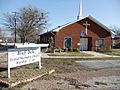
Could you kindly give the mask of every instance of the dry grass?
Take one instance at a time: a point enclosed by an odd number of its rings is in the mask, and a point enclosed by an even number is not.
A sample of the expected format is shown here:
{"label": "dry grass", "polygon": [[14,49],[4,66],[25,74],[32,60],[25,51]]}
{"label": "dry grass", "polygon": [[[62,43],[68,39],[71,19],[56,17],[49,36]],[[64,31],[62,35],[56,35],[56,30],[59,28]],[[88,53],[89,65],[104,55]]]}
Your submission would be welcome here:
{"label": "dry grass", "polygon": [[[74,72],[82,68],[80,68],[78,63],[77,65],[74,61],[79,60],[80,59],[42,59],[42,64],[43,68],[41,69],[38,68],[38,63],[31,64],[19,67],[18,67],[11,69],[11,77],[10,82],[20,81],[23,80],[31,78],[39,75],[49,71],[49,70],[54,69],[55,69],[55,70],[57,73]],[[7,75],[7,62],[4,62],[0,64],[0,79],[8,80]]]}
{"label": "dry grass", "polygon": [[[31,64],[19,67],[11,69],[11,75],[10,82],[14,82],[28,79],[39,75],[44,73],[48,71],[49,67],[48,69],[44,68],[40,69],[39,70],[38,63],[34,63],[36,64]],[[4,69],[2,69],[1,68],[0,74],[0,79],[7,80],[8,80],[7,73],[7,67],[6,67],[3,68],[2,66],[2,64],[0,67],[2,68]],[[8,63],[6,62],[5,62],[6,64]]]}
{"label": "dry grass", "polygon": [[82,60],[80,59],[44,59],[43,62],[43,66],[47,68],[52,69],[54,68],[57,74],[58,73],[70,73],[75,72],[79,70],[83,70],[84,68],[84,70],[88,69],[84,67],[79,65],[80,64],[75,63],[76,60]]}
{"label": "dry grass", "polygon": [[[92,70],[90,69],[89,69],[79,65],[80,64],[75,63],[75,61],[82,60],[86,60],[88,59],[83,58],[85,59],[42,59],[42,64],[43,68],[40,70],[38,67],[38,63],[32,64],[27,65],[19,67],[12,69],[11,70],[11,80],[9,81],[13,82],[21,80],[29,79],[29,78],[39,75],[39,74],[47,72],[48,70],[55,69],[56,73],[73,73],[78,71],[79,70]],[[7,62],[5,61],[0,61],[0,79],[7,79]],[[94,58],[95,60],[101,59],[102,60],[106,60],[115,59],[117,58]],[[43,77],[49,79],[48,76]],[[92,59],[93,61],[93,58],[88,58],[90,59],[89,60]]]}
{"label": "dry grass", "polygon": [[[24,80],[28,78],[28,79],[30,78],[46,72],[49,70],[54,69],[56,69],[54,70],[58,73],[67,73],[76,72],[78,70],[89,70],[89,69],[79,65],[80,64],[75,63],[75,61],[82,60],[88,60],[86,59],[42,59],[42,64],[43,68],[41,69],[38,68],[38,63],[31,64],[15,68],[11,69],[11,77],[10,81],[13,82],[21,80]],[[1,63],[0,61],[0,79],[7,79],[7,62],[3,62]],[[111,58],[106,58],[102,59],[100,58],[98,59],[105,60],[110,60]],[[97,58],[94,59],[97,60]],[[117,58],[112,58],[114,59],[115,59]],[[93,58],[92,59],[93,61]]]}

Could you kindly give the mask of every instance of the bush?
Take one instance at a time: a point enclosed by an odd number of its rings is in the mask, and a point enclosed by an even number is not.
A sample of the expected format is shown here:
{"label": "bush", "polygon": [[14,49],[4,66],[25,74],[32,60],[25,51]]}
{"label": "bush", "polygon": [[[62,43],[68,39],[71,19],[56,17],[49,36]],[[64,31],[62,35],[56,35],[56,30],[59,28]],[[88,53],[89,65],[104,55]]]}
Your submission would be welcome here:
{"label": "bush", "polygon": [[73,48],[73,52],[78,52],[80,50],[77,48]]}

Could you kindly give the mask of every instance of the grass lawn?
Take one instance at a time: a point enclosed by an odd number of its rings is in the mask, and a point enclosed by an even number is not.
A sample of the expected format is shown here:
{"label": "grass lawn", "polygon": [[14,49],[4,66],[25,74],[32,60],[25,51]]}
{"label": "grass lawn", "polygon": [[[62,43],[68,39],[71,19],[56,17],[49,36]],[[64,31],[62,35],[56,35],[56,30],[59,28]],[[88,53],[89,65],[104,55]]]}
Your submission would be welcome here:
{"label": "grass lawn", "polygon": [[111,55],[120,56],[120,49],[113,49],[109,52],[103,52],[104,54]]}
{"label": "grass lawn", "polygon": [[120,56],[120,52],[115,52],[111,51],[113,52],[105,52],[105,54],[111,55]]}
{"label": "grass lawn", "polygon": [[47,54],[50,56],[93,56],[90,54],[88,54],[80,52],[64,52],[60,53],[53,53]]}

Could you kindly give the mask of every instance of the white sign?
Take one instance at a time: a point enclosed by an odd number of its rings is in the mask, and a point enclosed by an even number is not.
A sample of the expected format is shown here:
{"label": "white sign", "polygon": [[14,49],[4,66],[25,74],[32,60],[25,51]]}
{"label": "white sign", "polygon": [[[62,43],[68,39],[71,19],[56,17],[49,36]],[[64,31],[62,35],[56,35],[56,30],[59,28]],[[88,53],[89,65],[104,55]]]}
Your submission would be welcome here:
{"label": "white sign", "polygon": [[49,44],[37,44],[31,43],[33,44],[29,43],[31,44],[23,44],[25,45],[21,44],[17,43],[19,44],[15,44],[15,46],[18,48],[14,49],[8,49],[8,77],[10,80],[10,68],[13,68],[19,66],[28,64],[32,63],[39,62],[39,68],[40,70],[42,66],[41,65],[41,47],[48,47]]}
{"label": "white sign", "polygon": [[39,47],[30,47],[32,48],[28,47],[30,48],[25,48],[11,49],[8,50],[8,66],[11,68],[19,66],[28,64],[38,62],[40,59],[40,52]]}
{"label": "white sign", "polygon": [[26,48],[22,48],[12,49],[8,49],[8,78],[10,78],[10,68],[11,68],[24,65],[32,63],[39,62],[40,65],[41,61],[41,58],[40,60],[41,56],[40,49],[39,47],[30,47]]}

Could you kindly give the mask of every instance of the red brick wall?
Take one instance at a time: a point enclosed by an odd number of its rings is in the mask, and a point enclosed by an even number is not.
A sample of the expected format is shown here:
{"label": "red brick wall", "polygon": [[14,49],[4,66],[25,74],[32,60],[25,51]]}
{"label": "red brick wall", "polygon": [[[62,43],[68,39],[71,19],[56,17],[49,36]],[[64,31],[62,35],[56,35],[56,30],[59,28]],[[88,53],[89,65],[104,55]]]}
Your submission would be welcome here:
{"label": "red brick wall", "polygon": [[64,37],[71,37],[72,39],[72,46],[73,48],[77,48],[77,43],[81,42],[80,41],[80,28],[83,28],[80,24],[76,23],[68,26],[67,26],[59,31],[56,35],[56,46],[62,48],[64,48]]}
{"label": "red brick wall", "polygon": [[80,41],[80,32],[85,30],[85,26],[84,28],[83,23],[85,23],[85,21],[89,21],[87,22],[91,25],[88,27],[88,32],[86,37],[91,38],[92,39],[88,42],[92,44],[90,45],[89,46],[89,50],[96,50],[96,40],[101,39],[99,38],[104,38],[105,40],[105,45],[104,47],[105,49],[110,47],[112,43],[111,39],[111,35],[110,32],[109,32],[100,26],[95,23],[91,20],[87,18],[79,22],[74,23],[63,28],[58,32],[57,31],[55,38],[56,36],[55,42],[55,46],[58,48],[64,48],[64,37],[71,37],[72,39],[72,48],[78,48],[77,43],[81,42]]}

